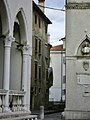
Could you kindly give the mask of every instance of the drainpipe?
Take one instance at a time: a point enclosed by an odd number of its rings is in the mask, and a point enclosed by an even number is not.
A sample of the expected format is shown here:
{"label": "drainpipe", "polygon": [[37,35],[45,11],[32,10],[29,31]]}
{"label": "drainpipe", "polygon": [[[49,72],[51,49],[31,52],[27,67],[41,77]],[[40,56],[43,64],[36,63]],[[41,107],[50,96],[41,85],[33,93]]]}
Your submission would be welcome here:
{"label": "drainpipe", "polygon": [[63,78],[63,51],[61,51],[61,103],[62,101],[62,90]]}

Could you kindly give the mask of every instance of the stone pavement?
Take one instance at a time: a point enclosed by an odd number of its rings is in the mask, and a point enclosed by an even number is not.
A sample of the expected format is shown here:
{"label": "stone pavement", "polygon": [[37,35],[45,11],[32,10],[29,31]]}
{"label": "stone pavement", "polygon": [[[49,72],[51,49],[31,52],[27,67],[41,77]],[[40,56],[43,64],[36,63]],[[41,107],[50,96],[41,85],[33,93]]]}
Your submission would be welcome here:
{"label": "stone pavement", "polygon": [[[57,112],[50,110],[49,111],[45,111],[44,115],[45,113],[44,117],[45,119],[43,120],[62,120],[61,117],[61,112]],[[38,111],[34,111],[31,113],[38,116],[38,120],[39,118],[40,111],[38,109]]]}
{"label": "stone pavement", "polygon": [[45,115],[45,119],[43,120],[61,120],[61,113],[60,112],[58,113],[49,114]]}

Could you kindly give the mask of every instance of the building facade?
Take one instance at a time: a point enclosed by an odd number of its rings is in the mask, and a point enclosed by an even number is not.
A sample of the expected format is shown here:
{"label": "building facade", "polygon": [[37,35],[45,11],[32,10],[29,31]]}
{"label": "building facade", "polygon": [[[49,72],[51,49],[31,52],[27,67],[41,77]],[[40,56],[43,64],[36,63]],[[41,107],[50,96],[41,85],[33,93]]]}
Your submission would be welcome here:
{"label": "building facade", "polygon": [[50,51],[50,59],[51,57],[50,65],[53,69],[53,87],[52,85],[49,91],[50,92],[49,95],[49,101],[58,102],[65,102],[65,90],[66,92],[65,85],[65,77],[66,79],[65,70],[65,49],[63,48],[63,44],[61,45],[53,46]]}
{"label": "building facade", "polygon": [[[49,90],[50,84],[53,82],[50,82],[51,77],[50,77],[52,70],[49,65],[50,63],[50,50],[51,46],[48,41],[49,40],[48,37],[49,39],[48,32],[48,24],[51,24],[51,22],[46,16],[44,13],[44,12],[45,11],[40,8],[33,2],[33,32],[32,49],[32,64],[31,79],[32,83],[31,81],[31,106],[32,110],[39,109],[42,104],[46,109],[46,105],[48,108],[49,94]],[[39,4],[44,5],[44,1],[42,0],[43,1],[39,1]]]}
{"label": "building facade", "polygon": [[[32,0],[26,0],[28,1],[22,0],[0,0],[0,113],[2,113],[4,112],[8,114],[9,113],[8,117],[11,117],[12,113],[13,113],[14,116],[14,112],[19,114],[20,110],[21,111],[30,111],[30,91],[31,65],[32,45]],[[23,116],[24,120],[26,117]],[[4,118],[5,116],[7,114],[4,114]],[[2,117],[1,115],[0,118]]]}
{"label": "building facade", "polygon": [[82,119],[80,120],[86,119],[90,119],[90,21],[90,1],[88,0],[67,0],[66,3],[66,101],[65,118],[68,119]]}

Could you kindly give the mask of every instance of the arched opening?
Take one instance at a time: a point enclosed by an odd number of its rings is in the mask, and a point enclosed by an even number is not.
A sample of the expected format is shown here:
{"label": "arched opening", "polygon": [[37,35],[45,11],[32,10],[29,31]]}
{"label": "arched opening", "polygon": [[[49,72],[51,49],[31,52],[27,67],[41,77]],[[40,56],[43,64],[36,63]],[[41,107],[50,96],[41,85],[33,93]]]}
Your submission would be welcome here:
{"label": "arched opening", "polygon": [[90,38],[86,35],[84,39],[80,45],[79,46],[77,52],[77,57],[85,57],[90,56]]}
{"label": "arched opening", "polygon": [[2,26],[1,15],[0,16],[0,39],[2,35]]}
{"label": "arched opening", "polygon": [[12,42],[11,49],[11,61],[10,65],[11,63],[10,68],[10,90],[19,90],[19,92],[22,88],[21,84],[22,86],[22,54],[23,56],[22,51],[23,46],[27,43],[26,42],[25,39],[26,41],[25,27],[23,17],[21,11],[17,14],[16,19],[14,23],[13,35],[15,39],[15,40],[16,41]]}
{"label": "arched opening", "polygon": [[2,84],[3,78],[3,62],[4,58],[3,60],[4,55],[3,57],[4,53],[4,47],[2,37],[2,27],[1,14],[0,17],[0,89],[2,89],[2,86],[3,82]]}
{"label": "arched opening", "polygon": [[16,21],[14,24],[14,29],[13,33],[14,33],[15,40],[16,41],[12,42],[11,53],[11,65],[10,72],[11,70],[10,74],[11,72],[10,77],[10,90],[20,90],[21,88],[21,83],[22,69],[22,53],[20,44],[21,44],[20,29],[19,25]]}
{"label": "arched opening", "polygon": [[3,0],[0,0],[0,89],[4,88],[3,87],[3,70],[4,62],[3,64],[4,60],[4,42],[3,44],[4,40],[3,39],[5,38],[3,38],[6,33],[8,33],[9,26],[8,22],[9,24],[8,20],[8,16],[7,13],[6,6]]}
{"label": "arched opening", "polygon": [[2,34],[5,35],[9,32],[9,24],[7,11],[6,6],[4,0],[0,0],[0,16],[2,24],[2,28],[1,29],[1,24],[0,27],[0,31],[2,29]]}
{"label": "arched opening", "polygon": [[26,20],[23,9],[21,7],[21,11],[19,11],[16,17],[19,24],[20,30],[21,44],[26,45],[27,43],[27,39],[26,35],[27,37],[26,32]]}

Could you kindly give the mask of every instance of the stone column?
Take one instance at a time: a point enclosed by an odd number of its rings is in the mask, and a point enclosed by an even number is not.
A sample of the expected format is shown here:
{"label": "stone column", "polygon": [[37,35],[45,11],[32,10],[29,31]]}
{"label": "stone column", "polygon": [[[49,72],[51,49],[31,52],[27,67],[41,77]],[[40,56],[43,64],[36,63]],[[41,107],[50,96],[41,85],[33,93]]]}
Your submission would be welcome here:
{"label": "stone column", "polygon": [[10,72],[10,52],[11,44],[14,39],[15,38],[10,37],[12,36],[7,36],[4,41],[5,45],[4,46],[4,67],[3,80],[3,89],[7,91],[7,93],[5,97],[5,109],[3,110],[8,111],[9,111],[9,86]]}
{"label": "stone column", "polygon": [[[31,82],[31,56],[29,51],[28,60],[28,73],[26,74],[28,74],[27,78],[28,76],[27,83],[27,99],[28,97],[27,101],[27,106],[28,104],[27,108],[29,112],[30,108],[30,94]],[[30,52],[30,49],[29,50]]]}
{"label": "stone column", "polygon": [[29,46],[27,45],[28,46],[24,46],[23,49],[23,66],[22,79],[22,90],[25,92],[23,100],[24,108],[24,110],[29,111],[28,106],[30,106],[30,101],[29,96],[30,98],[29,94],[30,96],[30,85],[29,81],[30,83],[30,78],[28,72],[29,74],[29,68],[30,70],[29,65],[30,67],[29,58]]}

